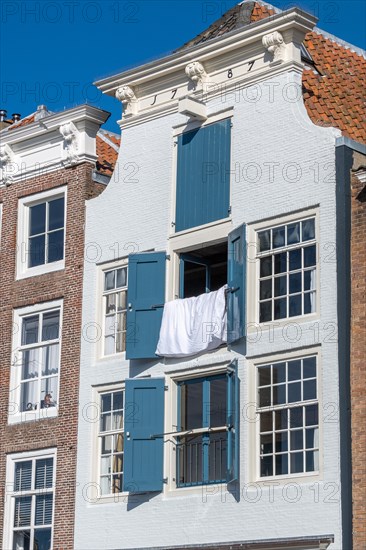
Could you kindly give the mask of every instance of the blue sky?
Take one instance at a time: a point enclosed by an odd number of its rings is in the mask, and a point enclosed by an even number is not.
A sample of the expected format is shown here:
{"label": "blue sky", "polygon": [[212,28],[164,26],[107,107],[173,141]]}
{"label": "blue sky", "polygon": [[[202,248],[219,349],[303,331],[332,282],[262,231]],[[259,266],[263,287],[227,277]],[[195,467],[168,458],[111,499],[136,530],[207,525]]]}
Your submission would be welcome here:
{"label": "blue sky", "polygon": [[[0,108],[7,109],[9,115],[15,112],[25,115],[34,111],[39,104],[46,104],[50,110],[57,111],[87,102],[108,110],[112,114],[106,126],[109,130],[120,131],[115,121],[120,118],[121,108],[117,100],[103,95],[91,84],[96,80],[169,53],[203,30],[238,2],[231,0],[39,0],[2,0],[0,7],[0,77],[1,81]],[[287,9],[296,5],[316,15],[319,19],[319,27],[359,47],[366,48],[366,3],[362,0],[340,0],[336,1],[320,0],[274,0],[273,4],[282,9]]]}

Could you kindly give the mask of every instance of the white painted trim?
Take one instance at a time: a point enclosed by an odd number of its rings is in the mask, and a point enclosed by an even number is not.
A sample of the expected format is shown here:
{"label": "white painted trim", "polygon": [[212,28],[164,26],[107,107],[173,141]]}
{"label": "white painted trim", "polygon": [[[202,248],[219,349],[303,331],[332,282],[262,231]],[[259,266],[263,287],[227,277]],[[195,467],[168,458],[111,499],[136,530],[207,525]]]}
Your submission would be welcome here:
{"label": "white painted trim", "polygon": [[[16,274],[16,280],[31,277],[65,269],[65,260],[67,229],[67,186],[63,185],[43,192],[30,195],[18,199],[17,245]],[[27,267],[28,232],[29,222],[29,207],[38,203],[42,203],[50,198],[56,198],[64,196],[64,251],[62,260],[44,264],[30,268]]]}
{"label": "white painted trim", "polygon": [[12,527],[14,523],[14,513],[12,503],[12,497],[7,493],[13,493],[15,464],[17,461],[38,458],[47,458],[51,457],[54,459],[53,466],[53,499],[52,522],[52,531],[51,550],[53,547],[53,535],[55,522],[54,520],[55,510],[56,488],[57,453],[57,448],[49,448],[32,451],[22,452],[6,455],[6,475],[5,488],[4,525],[4,535],[3,539],[2,550],[9,550],[12,546]]}
{"label": "white painted trim", "polygon": [[[31,314],[39,313],[57,309],[60,311],[59,342],[59,359],[58,386],[57,395],[60,396],[60,380],[62,364],[62,339],[63,317],[63,299],[59,299],[51,302],[45,302],[13,310],[13,331],[10,375],[9,398],[8,424],[13,424],[50,418],[58,416],[59,397],[55,407],[44,409],[38,409],[35,411],[25,411],[21,412],[19,409],[20,399],[20,371],[17,365],[17,355],[18,351],[21,346],[22,322],[22,318]],[[12,411],[13,406],[16,410]]]}

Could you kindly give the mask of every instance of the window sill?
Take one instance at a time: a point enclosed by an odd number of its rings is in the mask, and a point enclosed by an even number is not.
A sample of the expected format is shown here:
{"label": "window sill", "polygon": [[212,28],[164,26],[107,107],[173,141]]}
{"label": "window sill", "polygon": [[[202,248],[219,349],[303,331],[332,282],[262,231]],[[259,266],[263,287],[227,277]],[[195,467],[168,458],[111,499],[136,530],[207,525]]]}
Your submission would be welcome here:
{"label": "window sill", "polygon": [[292,484],[296,483],[301,484],[313,482],[321,480],[320,470],[312,472],[308,472],[275,476],[261,477],[252,482],[264,487],[269,485],[267,483],[272,483],[276,486],[281,485]]}
{"label": "window sill", "polygon": [[311,322],[315,320],[320,318],[320,314],[317,312],[314,313],[306,314],[298,316],[266,321],[262,322],[256,321],[248,321],[247,326],[247,334],[254,334],[258,332],[258,328],[262,329],[271,326],[275,329],[280,328],[293,324],[302,324],[306,322]]}
{"label": "window sill", "polygon": [[187,496],[204,496],[206,497],[210,495],[212,496],[222,494],[223,491],[227,492],[228,483],[224,482],[222,483],[218,483],[206,484],[188,487],[184,487],[178,488],[175,485],[170,488],[166,488],[163,493],[164,498],[168,499],[171,498]]}
{"label": "window sill", "polygon": [[169,238],[172,239],[192,234],[199,231],[203,231],[207,230],[216,226],[220,226],[226,224],[231,224],[232,219],[230,215],[229,217],[211,222],[203,225],[197,226],[176,232],[170,234]]}
{"label": "window sill", "polygon": [[49,264],[44,264],[32,268],[28,268],[23,271],[18,269],[17,280],[28,278],[58,271],[65,269],[65,260],[60,260],[62,261],[53,262]]}
{"label": "window sill", "polygon": [[13,414],[9,412],[8,415],[8,425],[14,424],[18,424],[26,422],[31,422],[53,418],[56,418],[58,415],[58,407],[51,407],[53,408],[42,409],[38,411],[25,411],[21,413],[17,412],[18,413]]}

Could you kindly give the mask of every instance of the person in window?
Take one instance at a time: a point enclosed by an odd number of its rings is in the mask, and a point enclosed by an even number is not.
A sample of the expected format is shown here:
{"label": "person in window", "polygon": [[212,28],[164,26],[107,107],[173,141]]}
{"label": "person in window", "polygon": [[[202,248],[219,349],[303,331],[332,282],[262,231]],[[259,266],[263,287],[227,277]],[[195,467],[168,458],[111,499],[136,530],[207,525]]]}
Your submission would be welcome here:
{"label": "person in window", "polygon": [[44,398],[41,402],[41,408],[47,408],[54,407],[55,405],[52,401],[52,397],[50,393],[47,393]]}

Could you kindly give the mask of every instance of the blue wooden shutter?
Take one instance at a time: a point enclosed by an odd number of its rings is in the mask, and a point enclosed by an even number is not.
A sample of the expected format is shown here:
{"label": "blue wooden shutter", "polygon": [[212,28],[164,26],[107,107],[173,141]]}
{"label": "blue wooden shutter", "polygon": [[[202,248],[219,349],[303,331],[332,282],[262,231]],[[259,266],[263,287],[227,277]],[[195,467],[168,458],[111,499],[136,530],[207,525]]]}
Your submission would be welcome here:
{"label": "blue wooden shutter", "polygon": [[239,414],[240,409],[239,404],[239,384],[237,360],[234,360],[230,365],[228,374],[227,397],[227,421],[228,431],[227,454],[227,482],[231,482],[237,480],[239,475]]}
{"label": "blue wooden shutter", "polygon": [[229,234],[228,245],[228,284],[229,288],[227,296],[228,343],[232,343],[240,339],[245,335],[246,310],[246,230],[245,223],[234,230]]}
{"label": "blue wooden shutter", "polygon": [[213,124],[181,134],[178,139],[176,209],[175,230],[180,231],[225,218],[229,215],[230,197],[230,163],[231,119],[226,119]]}
{"label": "blue wooden shutter", "polygon": [[154,358],[159,336],[165,298],[165,284],[166,256],[165,252],[154,252],[130,255],[128,266],[128,284],[127,299],[128,303],[127,316],[126,351],[126,359],[133,359]]}
{"label": "blue wooden shutter", "polygon": [[127,379],[125,387],[124,450],[124,469],[123,490],[134,493],[153,491],[161,491],[163,486],[163,442],[164,420],[164,379]]}

